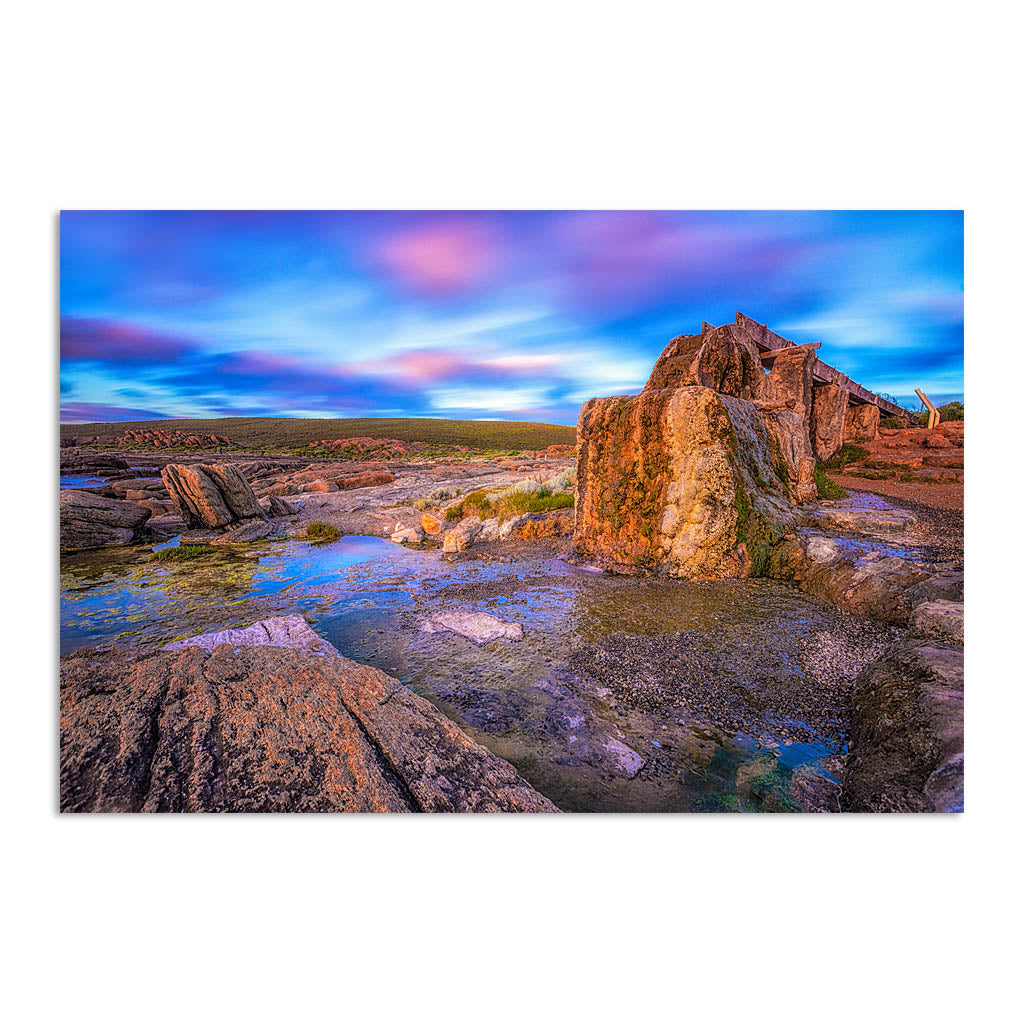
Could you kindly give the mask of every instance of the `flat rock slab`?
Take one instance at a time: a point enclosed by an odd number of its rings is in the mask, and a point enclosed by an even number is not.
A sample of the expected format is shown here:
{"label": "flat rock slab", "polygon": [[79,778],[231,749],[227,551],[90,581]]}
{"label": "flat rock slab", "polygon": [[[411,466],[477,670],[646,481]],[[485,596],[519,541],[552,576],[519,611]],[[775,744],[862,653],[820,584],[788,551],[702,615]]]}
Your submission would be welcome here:
{"label": "flat rock slab", "polygon": [[925,601],[916,605],[911,613],[909,624],[910,632],[916,636],[954,644],[964,645],[964,603],[938,599],[931,601]]}
{"label": "flat rock slab", "polygon": [[66,811],[227,811],[240,812],[297,811],[550,812],[558,809],[520,777],[512,766],[472,740],[436,708],[381,671],[346,659],[292,616],[178,642],[176,649],[142,653],[124,648],[79,651],[61,660],[61,810]]}
{"label": "flat rock slab", "polygon": [[196,646],[211,652],[219,645],[238,647],[258,647],[271,646],[297,650],[320,655],[340,657],[339,652],[325,639],[315,632],[301,615],[296,614],[267,619],[245,627],[232,628],[203,634],[173,642],[164,646],[163,650],[173,651]]}
{"label": "flat rock slab", "polygon": [[809,506],[802,510],[801,519],[827,531],[850,531],[870,536],[889,537],[895,534],[902,534],[917,524],[917,518],[911,511],[895,507],[874,495],[861,494],[827,505]]}
{"label": "flat rock slab", "polygon": [[478,643],[484,643],[497,640],[516,641],[523,639],[523,627],[519,624],[504,621],[488,613],[476,611],[439,612],[426,620],[420,626],[421,631],[431,634],[442,632],[454,632]]}

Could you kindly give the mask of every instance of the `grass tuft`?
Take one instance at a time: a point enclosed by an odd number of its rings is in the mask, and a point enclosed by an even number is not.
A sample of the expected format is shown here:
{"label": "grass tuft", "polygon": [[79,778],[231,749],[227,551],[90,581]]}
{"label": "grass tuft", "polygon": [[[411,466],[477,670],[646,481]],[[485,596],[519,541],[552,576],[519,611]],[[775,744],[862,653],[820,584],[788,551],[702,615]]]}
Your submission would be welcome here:
{"label": "grass tuft", "polygon": [[821,464],[824,469],[841,471],[849,464],[861,461],[869,456],[869,450],[859,444],[845,443],[833,456]]}
{"label": "grass tuft", "polygon": [[341,531],[332,525],[321,521],[315,521],[308,524],[306,531],[306,537],[311,540],[328,541],[338,540],[341,536]]}
{"label": "grass tuft", "polygon": [[847,496],[847,491],[830,479],[820,465],[816,465],[814,471],[814,478],[817,488],[818,497],[827,500],[838,500]]}
{"label": "grass tuft", "polygon": [[187,560],[214,553],[215,549],[211,545],[188,544],[175,547],[164,548],[155,552],[150,561],[170,561]]}

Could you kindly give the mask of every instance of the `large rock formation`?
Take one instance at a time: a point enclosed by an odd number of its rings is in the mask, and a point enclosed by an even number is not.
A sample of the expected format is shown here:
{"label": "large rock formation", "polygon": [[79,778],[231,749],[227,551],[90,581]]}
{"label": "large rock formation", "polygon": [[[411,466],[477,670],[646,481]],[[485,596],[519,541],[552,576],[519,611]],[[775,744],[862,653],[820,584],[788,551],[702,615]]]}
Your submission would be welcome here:
{"label": "large rock formation", "polygon": [[763,574],[767,552],[782,536],[791,514],[785,488],[786,468],[773,454],[768,433],[752,402],[718,393],[704,386],[644,391],[640,396],[594,399],[582,406],[578,426],[579,451],[573,558],[622,572],[665,571],[676,576],[705,577]]}
{"label": "large rock formation", "polygon": [[88,549],[112,545],[132,544],[138,538],[139,532],[151,515],[150,510],[137,504],[111,499],[77,489],[60,491],[60,550]]}
{"label": "large rock formation", "polygon": [[723,394],[750,399],[760,396],[765,375],[754,343],[742,328],[732,324],[716,328],[710,328],[700,335],[681,335],[671,341],[656,362],[644,391],[695,385],[706,387]]}
{"label": "large rock formation", "polygon": [[810,435],[815,457],[819,460],[824,461],[832,457],[842,445],[844,440],[843,434],[845,418],[849,402],[849,391],[836,385],[825,384],[814,386],[810,425]]}
{"label": "large rock formation", "polygon": [[963,650],[928,642],[899,646],[861,671],[854,685],[850,750],[842,796],[843,809],[850,811],[962,811],[964,804],[963,785]]}
{"label": "large rock formation", "polygon": [[381,671],[344,659],[297,616],[188,641],[196,646],[153,653],[84,650],[61,659],[61,808],[65,811],[550,811],[557,809],[520,777],[513,767],[474,742],[436,708]]}
{"label": "large rock formation", "polygon": [[266,512],[261,508],[251,487],[235,466],[230,464],[189,465],[169,464],[162,471],[162,479],[173,502],[188,528],[222,528],[236,525],[240,521],[266,518]]}
{"label": "large rock formation", "polygon": [[874,440],[878,435],[880,412],[878,406],[869,404],[861,404],[859,405],[850,405],[846,412],[844,422],[844,441]]}

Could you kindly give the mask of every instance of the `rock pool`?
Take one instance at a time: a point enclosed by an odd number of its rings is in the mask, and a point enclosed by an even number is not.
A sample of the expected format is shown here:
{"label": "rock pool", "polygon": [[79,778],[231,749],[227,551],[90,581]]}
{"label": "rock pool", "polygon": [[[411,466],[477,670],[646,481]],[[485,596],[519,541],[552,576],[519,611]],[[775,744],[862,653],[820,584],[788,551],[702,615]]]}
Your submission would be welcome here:
{"label": "rock pool", "polygon": [[[298,611],[345,656],[383,669],[434,702],[486,747],[513,762],[528,781],[564,809],[585,811],[792,810],[837,799],[834,775],[845,745],[847,691],[852,673],[896,639],[896,631],[855,620],[781,582],[732,580],[699,583],[619,577],[572,566],[549,552],[449,561],[437,551],[408,550],[378,537],[348,537],[320,546],[297,540],[271,541],[179,562],[154,562],[149,547],[65,554],[61,562],[61,652],[121,642],[150,648],[193,634]],[[427,633],[420,627],[431,614],[449,610],[483,611],[523,626],[522,641],[478,644],[451,632]]]}

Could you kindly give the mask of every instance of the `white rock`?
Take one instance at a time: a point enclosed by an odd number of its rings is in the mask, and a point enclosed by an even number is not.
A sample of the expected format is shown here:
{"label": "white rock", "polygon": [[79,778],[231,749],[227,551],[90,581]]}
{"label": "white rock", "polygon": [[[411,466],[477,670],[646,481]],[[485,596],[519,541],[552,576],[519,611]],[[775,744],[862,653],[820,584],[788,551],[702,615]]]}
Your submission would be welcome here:
{"label": "white rock", "polygon": [[313,630],[302,616],[297,614],[264,620],[245,627],[237,627],[178,640],[164,646],[165,650],[179,650],[189,647],[199,647],[209,651],[223,644],[239,647],[272,646],[300,650],[312,653],[339,656],[337,651],[332,645]]}
{"label": "white rock", "polygon": [[506,622],[486,612],[473,611],[439,612],[420,624],[421,631],[432,634],[447,631],[454,632],[480,644],[496,640],[515,641],[523,639],[523,627],[517,623]]}
{"label": "white rock", "polygon": [[840,549],[839,544],[833,539],[820,536],[812,536],[809,540],[807,546],[807,554],[814,562],[826,564],[832,561],[838,556]]}
{"label": "white rock", "polygon": [[390,539],[396,543],[421,543],[425,538],[425,533],[419,526],[415,526],[404,529],[401,529],[392,534]]}

